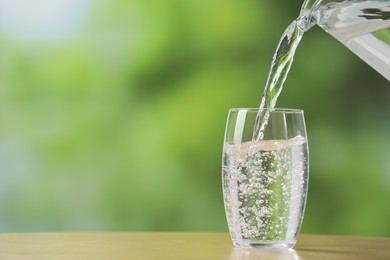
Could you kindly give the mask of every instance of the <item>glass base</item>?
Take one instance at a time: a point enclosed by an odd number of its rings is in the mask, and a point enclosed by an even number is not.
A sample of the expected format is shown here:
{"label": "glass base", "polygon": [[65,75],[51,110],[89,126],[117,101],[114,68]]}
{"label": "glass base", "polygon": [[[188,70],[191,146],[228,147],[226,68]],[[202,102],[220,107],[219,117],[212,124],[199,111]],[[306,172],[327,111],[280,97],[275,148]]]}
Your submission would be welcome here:
{"label": "glass base", "polygon": [[246,240],[233,240],[233,244],[237,247],[244,248],[252,248],[271,249],[286,249],[293,248],[295,245],[296,241],[266,241]]}

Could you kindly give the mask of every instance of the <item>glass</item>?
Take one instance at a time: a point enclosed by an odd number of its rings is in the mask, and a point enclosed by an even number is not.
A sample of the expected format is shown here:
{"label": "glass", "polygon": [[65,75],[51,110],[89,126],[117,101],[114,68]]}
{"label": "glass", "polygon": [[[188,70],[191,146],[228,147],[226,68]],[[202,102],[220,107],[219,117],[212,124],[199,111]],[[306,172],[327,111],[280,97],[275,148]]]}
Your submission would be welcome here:
{"label": "glass", "polygon": [[269,113],[268,123],[264,132],[264,138],[259,141],[252,140],[254,126],[259,109],[243,109],[230,109],[226,127],[223,151],[223,192],[226,215],[231,238],[235,246],[247,248],[253,247],[262,248],[293,248],[296,242],[303,218],[307,195],[309,162],[307,137],[303,110],[287,109],[261,110],[260,113]]}

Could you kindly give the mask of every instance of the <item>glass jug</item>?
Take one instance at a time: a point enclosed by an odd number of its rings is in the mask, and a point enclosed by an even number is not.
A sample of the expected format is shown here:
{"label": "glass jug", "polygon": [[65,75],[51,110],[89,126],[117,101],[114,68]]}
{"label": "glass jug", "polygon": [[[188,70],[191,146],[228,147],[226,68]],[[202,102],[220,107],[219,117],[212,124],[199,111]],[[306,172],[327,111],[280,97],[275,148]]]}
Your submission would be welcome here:
{"label": "glass jug", "polygon": [[305,17],[311,26],[317,24],[327,32],[342,43],[349,49],[369,65],[390,81],[390,0],[377,0],[373,1],[353,0],[336,1],[320,0],[306,0],[302,6],[300,17]]}

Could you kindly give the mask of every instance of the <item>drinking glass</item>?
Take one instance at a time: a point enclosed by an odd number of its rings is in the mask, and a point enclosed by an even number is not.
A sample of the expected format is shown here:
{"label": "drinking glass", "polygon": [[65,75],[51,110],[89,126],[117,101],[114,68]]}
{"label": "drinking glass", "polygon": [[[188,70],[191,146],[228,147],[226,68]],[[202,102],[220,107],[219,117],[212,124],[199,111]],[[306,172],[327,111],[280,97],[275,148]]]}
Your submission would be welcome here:
{"label": "drinking glass", "polygon": [[[295,109],[286,109],[262,110],[250,108],[235,108],[229,110],[225,134],[223,152],[223,190],[225,210],[231,238],[235,246],[247,248],[293,248],[297,240],[303,218],[307,195],[309,167],[308,144],[303,110]],[[253,132],[256,122],[257,113],[267,113],[268,120],[262,140],[253,140]]]}

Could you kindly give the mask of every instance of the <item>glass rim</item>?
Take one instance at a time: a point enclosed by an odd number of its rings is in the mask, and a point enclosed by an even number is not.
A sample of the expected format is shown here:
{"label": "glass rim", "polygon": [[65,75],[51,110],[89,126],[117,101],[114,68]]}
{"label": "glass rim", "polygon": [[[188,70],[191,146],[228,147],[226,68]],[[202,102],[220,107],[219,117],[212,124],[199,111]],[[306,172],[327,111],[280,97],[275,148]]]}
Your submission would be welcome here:
{"label": "glass rim", "polygon": [[262,109],[258,108],[230,108],[229,111],[233,112],[244,111],[251,112],[268,111],[272,113],[274,112],[279,113],[304,113],[304,110],[302,109],[284,108],[278,108],[270,109],[266,108]]}

